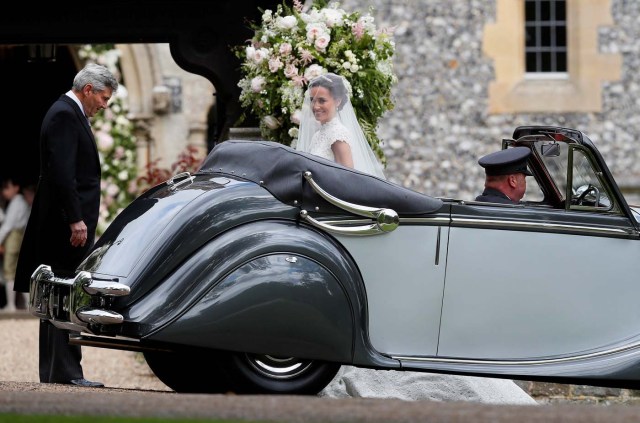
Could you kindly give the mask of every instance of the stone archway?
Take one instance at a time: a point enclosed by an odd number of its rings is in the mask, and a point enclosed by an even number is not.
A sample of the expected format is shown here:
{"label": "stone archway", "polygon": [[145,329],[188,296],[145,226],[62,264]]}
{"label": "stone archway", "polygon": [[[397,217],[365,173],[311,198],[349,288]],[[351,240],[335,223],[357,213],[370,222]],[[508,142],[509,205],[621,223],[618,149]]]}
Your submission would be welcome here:
{"label": "stone archway", "polygon": [[[143,172],[147,164],[157,159],[166,167],[188,146],[195,146],[203,157],[208,150],[208,132],[209,118],[208,113],[215,101],[213,84],[204,77],[185,71],[176,64],[171,55],[168,44],[117,44],[117,48],[121,53],[120,65],[123,73],[122,78],[128,93],[130,117],[136,127],[138,166],[139,172]],[[179,107],[174,106],[177,101]]]}

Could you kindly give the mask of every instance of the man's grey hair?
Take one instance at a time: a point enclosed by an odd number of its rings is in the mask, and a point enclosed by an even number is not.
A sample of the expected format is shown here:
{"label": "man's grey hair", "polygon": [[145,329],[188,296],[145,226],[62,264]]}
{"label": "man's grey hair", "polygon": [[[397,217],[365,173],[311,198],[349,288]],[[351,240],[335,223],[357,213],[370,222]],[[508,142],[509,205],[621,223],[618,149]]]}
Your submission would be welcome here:
{"label": "man's grey hair", "polygon": [[104,66],[93,63],[88,63],[83,69],[78,72],[73,81],[73,89],[80,92],[84,86],[91,83],[94,91],[102,91],[108,87],[112,89],[114,94],[118,88],[118,82],[112,73]]}

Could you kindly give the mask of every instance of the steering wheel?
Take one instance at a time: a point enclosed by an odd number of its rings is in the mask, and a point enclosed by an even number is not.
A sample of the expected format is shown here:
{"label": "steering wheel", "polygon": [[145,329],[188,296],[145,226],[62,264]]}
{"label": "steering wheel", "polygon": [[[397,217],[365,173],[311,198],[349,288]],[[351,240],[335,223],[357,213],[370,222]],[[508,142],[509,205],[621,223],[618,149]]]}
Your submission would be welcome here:
{"label": "steering wheel", "polygon": [[582,205],[587,195],[592,192],[595,196],[595,204],[597,205],[599,201],[600,194],[598,188],[592,184],[588,184],[586,187],[582,186],[577,189],[576,192],[580,192],[580,190],[584,188],[584,190],[573,200],[573,204],[578,205]]}

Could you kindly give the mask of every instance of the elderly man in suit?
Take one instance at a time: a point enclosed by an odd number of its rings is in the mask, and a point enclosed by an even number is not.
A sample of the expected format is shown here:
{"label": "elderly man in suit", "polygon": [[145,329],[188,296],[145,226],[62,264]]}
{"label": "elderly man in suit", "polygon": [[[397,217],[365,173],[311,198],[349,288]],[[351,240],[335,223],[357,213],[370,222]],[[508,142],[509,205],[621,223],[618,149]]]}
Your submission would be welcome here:
{"label": "elderly man in suit", "polygon": [[478,162],[485,170],[485,188],[482,194],[476,197],[476,201],[510,204],[517,204],[523,197],[526,191],[526,176],[532,176],[532,174],[527,168],[527,160],[531,153],[530,149],[526,147],[516,147],[492,153],[481,158]]}
{"label": "elderly man in suit", "polygon": [[[118,90],[118,81],[104,65],[88,64],[75,76],[71,90],[64,94],[54,102],[43,119],[40,138],[40,177],[19,257],[14,288],[17,292],[28,292],[31,274],[42,264],[50,265],[55,275],[74,276],[75,270],[93,245],[99,214],[101,169],[98,152],[89,121],[98,111],[106,108],[111,97]],[[69,344],[69,331],[57,328],[46,320],[41,320],[39,340],[39,369],[40,381],[44,383],[62,383],[93,387],[103,387],[103,383],[87,381],[84,377],[81,362],[82,356],[80,346]]]}

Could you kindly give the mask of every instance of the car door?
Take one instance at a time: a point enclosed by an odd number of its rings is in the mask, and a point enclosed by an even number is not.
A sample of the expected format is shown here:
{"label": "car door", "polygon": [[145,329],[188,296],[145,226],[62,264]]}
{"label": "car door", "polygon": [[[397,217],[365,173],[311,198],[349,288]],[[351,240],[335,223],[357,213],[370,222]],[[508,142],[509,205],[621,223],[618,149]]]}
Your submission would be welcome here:
{"label": "car door", "polygon": [[380,235],[359,237],[340,235],[334,235],[348,250],[360,269],[366,290],[368,314],[368,330],[371,343],[376,350],[382,353],[393,355],[436,355],[437,348],[444,278],[449,216],[448,209],[441,213],[422,218],[401,218],[400,226],[392,232]]}
{"label": "car door", "polygon": [[573,145],[567,156],[567,179],[561,184],[569,199],[564,208],[535,207],[528,204],[515,206],[477,203],[459,204],[452,207],[452,226],[449,237],[447,266],[438,354],[443,357],[530,360],[579,356],[596,352],[604,352],[640,341],[640,310],[637,306],[640,284],[637,276],[640,270],[640,244],[637,231],[629,217],[623,212],[625,208],[610,195],[613,191],[585,150]]}

